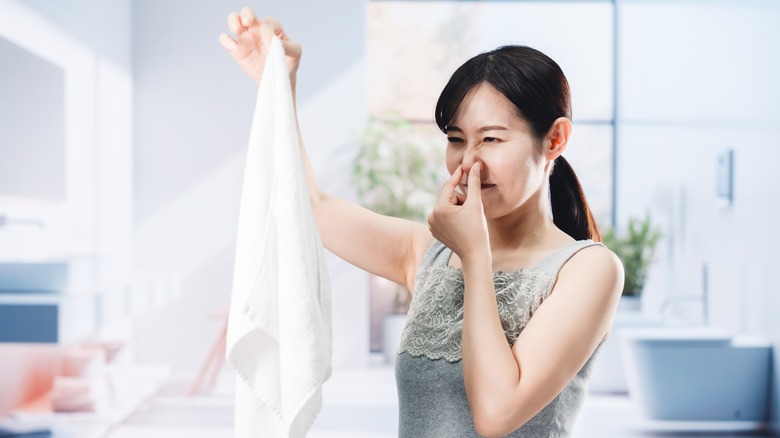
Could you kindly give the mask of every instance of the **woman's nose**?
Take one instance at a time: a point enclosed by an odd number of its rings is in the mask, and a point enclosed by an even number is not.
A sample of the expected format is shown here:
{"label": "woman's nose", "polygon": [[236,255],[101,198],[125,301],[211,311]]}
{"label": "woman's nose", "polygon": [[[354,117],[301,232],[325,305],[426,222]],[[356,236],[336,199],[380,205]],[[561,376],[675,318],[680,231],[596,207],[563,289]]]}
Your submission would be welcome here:
{"label": "woman's nose", "polygon": [[465,151],[462,158],[461,167],[464,175],[468,174],[468,173],[475,162],[478,161],[479,152],[477,148],[472,147],[468,147]]}

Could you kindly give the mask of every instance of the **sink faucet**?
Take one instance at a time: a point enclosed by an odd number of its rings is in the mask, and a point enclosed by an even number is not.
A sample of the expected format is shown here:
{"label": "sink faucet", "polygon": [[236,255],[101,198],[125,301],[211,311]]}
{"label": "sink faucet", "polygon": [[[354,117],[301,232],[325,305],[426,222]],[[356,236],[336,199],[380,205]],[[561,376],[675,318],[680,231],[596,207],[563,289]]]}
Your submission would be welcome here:
{"label": "sink faucet", "polygon": [[708,268],[706,263],[702,265],[702,294],[684,294],[667,297],[662,303],[659,310],[662,315],[671,304],[687,301],[701,301],[702,305],[702,321],[704,326],[708,326],[709,313],[708,312]]}

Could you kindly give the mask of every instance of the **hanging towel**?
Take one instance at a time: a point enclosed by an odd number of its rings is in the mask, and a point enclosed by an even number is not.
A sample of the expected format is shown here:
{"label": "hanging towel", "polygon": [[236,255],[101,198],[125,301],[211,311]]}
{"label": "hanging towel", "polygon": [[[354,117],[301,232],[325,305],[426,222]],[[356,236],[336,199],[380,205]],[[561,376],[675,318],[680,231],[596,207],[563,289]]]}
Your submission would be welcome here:
{"label": "hanging towel", "polygon": [[227,335],[227,360],[236,373],[235,436],[239,438],[298,438],[306,435],[322,406],[322,386],[331,374],[332,344],[331,303],[326,261],[310,203],[300,147],[290,84],[283,47],[278,37],[274,37],[260,84],[248,147],[240,205],[232,293]]}

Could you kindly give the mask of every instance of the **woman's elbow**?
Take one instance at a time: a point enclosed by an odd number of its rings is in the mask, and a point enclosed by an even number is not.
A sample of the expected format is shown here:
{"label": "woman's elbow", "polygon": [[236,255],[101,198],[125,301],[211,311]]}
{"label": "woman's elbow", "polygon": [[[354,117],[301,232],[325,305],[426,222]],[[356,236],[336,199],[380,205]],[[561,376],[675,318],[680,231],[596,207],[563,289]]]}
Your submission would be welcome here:
{"label": "woman's elbow", "polygon": [[492,422],[488,420],[478,421],[475,418],[474,424],[475,428],[475,432],[481,437],[486,438],[501,438],[505,436],[512,431],[506,432],[495,426],[498,426]]}
{"label": "woman's elbow", "polygon": [[497,410],[491,411],[483,410],[474,413],[473,420],[475,431],[480,437],[489,438],[500,438],[506,436],[521,426],[511,426],[512,421],[509,414],[503,410]]}
{"label": "woman's elbow", "polygon": [[310,192],[309,196],[312,213],[317,224],[320,234],[322,235],[327,232],[324,224],[326,224],[328,215],[327,202],[327,194],[318,190],[315,192]]}
{"label": "woman's elbow", "polygon": [[316,214],[317,211],[325,198],[328,195],[317,188],[309,190],[309,198],[313,212]]}
{"label": "woman's elbow", "polygon": [[485,438],[502,438],[507,434],[501,434],[494,432],[492,428],[488,428],[480,425],[475,421],[475,431],[480,437]]}

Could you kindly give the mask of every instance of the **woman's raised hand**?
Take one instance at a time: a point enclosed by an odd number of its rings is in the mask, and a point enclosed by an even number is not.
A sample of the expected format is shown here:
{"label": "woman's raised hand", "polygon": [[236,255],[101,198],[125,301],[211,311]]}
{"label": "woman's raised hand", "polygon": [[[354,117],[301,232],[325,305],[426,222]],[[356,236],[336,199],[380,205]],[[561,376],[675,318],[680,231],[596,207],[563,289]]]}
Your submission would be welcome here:
{"label": "woman's raised hand", "polygon": [[457,186],[461,179],[463,171],[460,165],[445,184],[437,202],[428,218],[429,228],[433,236],[455,252],[464,262],[467,258],[475,256],[480,257],[490,253],[489,235],[481,197],[480,162],[476,162],[469,171],[466,195],[456,191]]}
{"label": "woman's raised hand", "polygon": [[285,33],[280,23],[271,17],[261,20],[257,18],[253,9],[249,7],[243,7],[240,14],[232,13],[228,15],[228,28],[235,35],[235,39],[224,32],[219,37],[220,43],[231,55],[239,65],[255,82],[259,84],[270,48],[271,41],[274,35],[279,37],[284,48],[289,72],[292,84],[295,85],[295,78],[301,57],[302,49],[299,43],[291,41]]}

